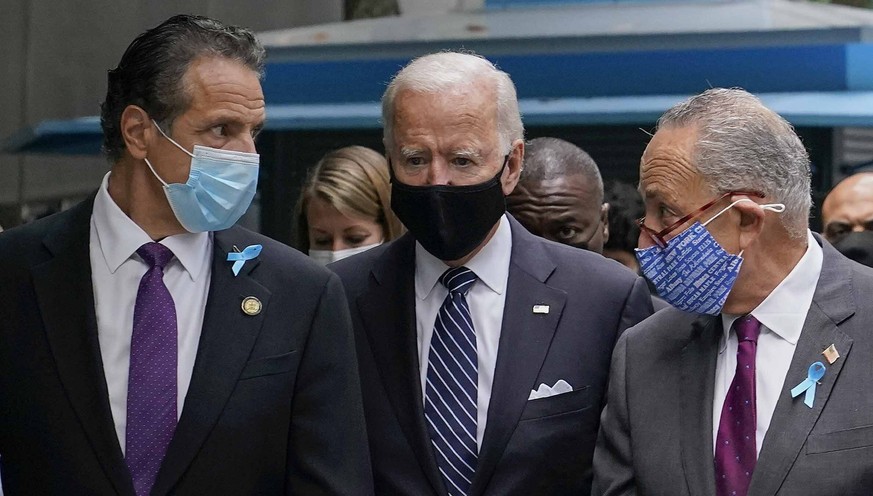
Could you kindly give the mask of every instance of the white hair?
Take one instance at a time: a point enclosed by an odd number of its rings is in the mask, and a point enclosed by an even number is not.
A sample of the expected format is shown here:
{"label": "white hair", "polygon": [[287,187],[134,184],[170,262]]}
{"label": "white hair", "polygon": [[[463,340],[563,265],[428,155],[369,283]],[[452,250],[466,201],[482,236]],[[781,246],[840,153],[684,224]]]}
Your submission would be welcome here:
{"label": "white hair", "polygon": [[382,98],[383,139],[387,148],[393,146],[394,99],[402,91],[410,91],[418,93],[444,93],[461,88],[467,88],[483,81],[491,84],[495,91],[497,102],[497,130],[501,149],[508,151],[512,142],[518,139],[523,139],[524,130],[520,115],[515,87],[508,74],[498,69],[488,60],[472,52],[455,52],[447,51],[422,56],[413,60],[397,73],[390,82]]}
{"label": "white hair", "polygon": [[792,126],[783,118],[763,105],[757,97],[739,88],[713,88],[671,107],[658,121],[658,128],[696,127],[698,135],[693,154],[694,165],[716,195],[734,191],[756,191],[764,194],[768,202],[784,203],[787,209],[779,216],[782,224],[791,237],[797,239],[805,238],[809,222],[809,213],[812,205],[810,183],[810,162],[807,152]]}

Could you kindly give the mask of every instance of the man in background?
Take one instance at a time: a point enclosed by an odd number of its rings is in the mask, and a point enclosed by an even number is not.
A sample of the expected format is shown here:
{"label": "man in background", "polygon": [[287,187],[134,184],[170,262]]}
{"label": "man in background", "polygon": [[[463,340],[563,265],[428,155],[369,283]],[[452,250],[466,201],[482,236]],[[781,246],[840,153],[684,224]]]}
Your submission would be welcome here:
{"label": "man in background", "polygon": [[865,265],[873,267],[873,172],[861,172],[848,177],[835,186],[824,200],[822,209],[823,235],[839,251],[849,258]]}
{"label": "man in background", "polygon": [[549,240],[602,254],[604,243],[609,239],[608,218],[609,206],[603,202],[603,183],[596,163],[585,151],[573,144],[557,138],[544,137],[530,140],[525,147],[524,165],[519,182],[506,201],[508,212],[531,233]]}
{"label": "man in background", "polygon": [[95,194],[72,209],[0,234],[0,462],[6,494],[134,495],[199,494],[369,494],[372,489],[356,361],[346,301],[338,278],[291,248],[235,225],[255,194],[259,163],[254,141],[265,120],[265,104],[260,82],[266,52],[250,31],[203,17],[179,15],[136,37],[109,76],[107,95],[102,107],[103,144],[112,166]]}
{"label": "man in background", "polygon": [[636,273],[639,273],[639,265],[635,255],[640,230],[636,220],[644,215],[644,205],[639,192],[634,185],[629,184],[619,181],[608,181],[604,187],[604,200],[609,206],[608,226],[610,235],[604,245],[603,253],[605,257],[613,259],[624,265]]}

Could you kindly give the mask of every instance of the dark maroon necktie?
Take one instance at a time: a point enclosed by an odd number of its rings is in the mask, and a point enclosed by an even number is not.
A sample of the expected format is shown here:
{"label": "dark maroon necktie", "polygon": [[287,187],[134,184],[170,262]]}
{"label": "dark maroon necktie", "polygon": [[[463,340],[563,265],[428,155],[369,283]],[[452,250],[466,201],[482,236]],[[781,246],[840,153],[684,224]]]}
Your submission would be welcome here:
{"label": "dark maroon necktie", "polygon": [[128,390],[125,458],[138,496],[149,495],[175,429],[177,421],[177,328],[176,311],[173,299],[163,281],[163,270],[173,257],[172,251],[158,243],[153,242],[142,245],[137,252],[150,268],[141,279],[135,304],[131,345]]}
{"label": "dark maroon necktie", "polygon": [[716,443],[714,460],[717,496],[746,496],[757,459],[756,444],[756,408],[755,363],[757,341],[760,330],[760,324],[751,314],[735,321],[734,327],[738,340],[736,373],[727,393],[721,414]]}

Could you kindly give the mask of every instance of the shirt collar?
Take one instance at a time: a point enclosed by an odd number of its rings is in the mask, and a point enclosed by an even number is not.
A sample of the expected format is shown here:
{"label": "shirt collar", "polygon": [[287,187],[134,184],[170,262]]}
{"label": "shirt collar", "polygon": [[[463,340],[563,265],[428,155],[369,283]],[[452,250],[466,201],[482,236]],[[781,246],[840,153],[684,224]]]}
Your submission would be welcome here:
{"label": "shirt collar", "polygon": [[[796,345],[800,335],[815,291],[822,267],[823,255],[822,248],[807,229],[807,250],[792,270],[767,297],[751,313],[762,325],[793,345]],[[742,315],[722,314],[723,330],[723,339],[720,352],[724,351],[731,326]]]}
{"label": "shirt collar", "polygon": [[[480,281],[497,294],[503,294],[506,289],[512,246],[512,236],[509,222],[504,213],[500,219],[498,227],[494,235],[488,242],[465,266],[474,272]],[[449,268],[445,263],[432,255],[416,241],[415,250],[415,289],[418,300],[423,300],[427,298],[438,282],[439,277]]]}
{"label": "shirt collar", "polygon": [[[153,241],[142,229],[122,211],[108,193],[108,183],[111,172],[105,175],[95,198],[92,216],[101,253],[109,271],[114,274],[122,264],[132,256],[140,246]],[[212,238],[210,233],[182,233],[165,238],[159,242],[170,249],[191,279],[195,281],[203,272],[206,265],[211,259]]]}

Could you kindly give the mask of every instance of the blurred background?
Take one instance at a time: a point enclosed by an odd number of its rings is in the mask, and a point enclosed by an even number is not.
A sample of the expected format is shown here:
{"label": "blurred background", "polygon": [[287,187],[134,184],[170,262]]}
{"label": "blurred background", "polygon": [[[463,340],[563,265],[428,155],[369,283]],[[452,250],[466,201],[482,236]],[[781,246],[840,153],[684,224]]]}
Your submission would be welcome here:
{"label": "blurred background", "polygon": [[[71,206],[93,192],[110,166],[100,154],[99,104],[105,96],[106,71],[115,65],[134,36],[176,13],[197,13],[254,29],[267,47],[268,62],[264,87],[269,122],[257,145],[263,161],[258,196],[243,223],[283,242],[291,242],[294,206],[307,170],[328,150],[358,144],[382,151],[378,101],[390,76],[412,57],[443,49],[471,49],[488,57],[511,75],[518,88],[527,137],[554,136],[573,142],[589,152],[600,167],[604,179],[636,182],[639,159],[659,114],[681,99],[714,86],[740,86],[754,93],[794,124],[812,156],[816,204],[842,176],[867,168],[873,158],[873,15],[866,0],[847,0],[848,5],[788,0],[616,0],[255,0],[248,2],[225,0],[64,0],[0,0],[0,214],[0,225],[7,229]],[[818,231],[817,209],[811,226]]]}

